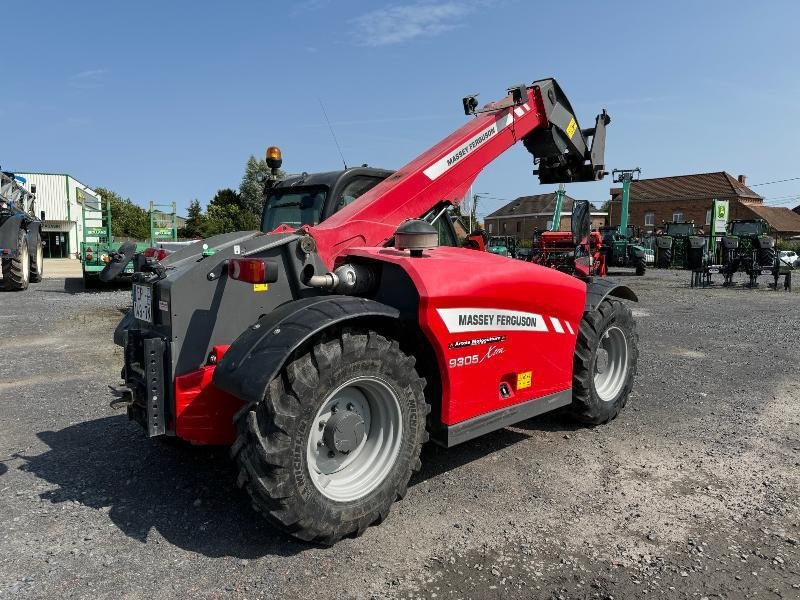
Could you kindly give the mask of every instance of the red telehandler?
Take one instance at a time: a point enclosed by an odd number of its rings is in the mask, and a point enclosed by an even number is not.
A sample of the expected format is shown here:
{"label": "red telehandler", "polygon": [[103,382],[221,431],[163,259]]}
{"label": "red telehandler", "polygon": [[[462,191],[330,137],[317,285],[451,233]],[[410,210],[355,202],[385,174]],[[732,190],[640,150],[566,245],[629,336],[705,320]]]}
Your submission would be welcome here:
{"label": "red telehandler", "polygon": [[[446,447],[563,406],[580,422],[599,425],[617,416],[632,389],[638,354],[634,320],[622,299],[637,300],[631,290],[607,280],[581,280],[547,268],[465,248],[443,245],[436,218],[460,200],[485,166],[520,140],[533,156],[541,183],[596,181],[605,175],[603,160],[607,114],[598,115],[594,128],[580,129],[571,106],[554,79],[513,87],[504,99],[479,108],[474,95],[462,99],[465,112],[475,118],[425,152],[325,218],[267,232],[237,232],[204,240],[159,260],[138,263],[133,286],[133,309],[119,325],[114,337],[124,348],[124,376],[129,416],[142,424],[149,436],[172,435],[194,443],[228,444],[239,469],[239,484],[248,490],[256,510],[297,538],[329,545],[385,519],[393,502],[404,495],[412,472],[419,469],[421,445],[430,437]],[[276,196],[285,210],[326,207],[343,174],[307,174],[267,189],[267,203]],[[110,274],[134,252],[125,246],[109,265]],[[267,153],[270,166],[276,170],[282,162],[274,147]]]}

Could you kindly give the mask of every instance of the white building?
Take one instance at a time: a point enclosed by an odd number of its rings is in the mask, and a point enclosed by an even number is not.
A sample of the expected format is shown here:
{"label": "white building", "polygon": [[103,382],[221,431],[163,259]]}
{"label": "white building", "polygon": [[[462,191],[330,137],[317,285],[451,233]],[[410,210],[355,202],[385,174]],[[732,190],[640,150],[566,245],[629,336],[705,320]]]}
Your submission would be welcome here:
{"label": "white building", "polygon": [[82,210],[83,198],[88,194],[102,200],[94,190],[67,174],[40,173],[34,172],[16,172],[26,179],[28,189],[35,190],[37,210],[45,213],[42,229],[45,257],[50,258],[77,258],[80,242],[84,241]]}

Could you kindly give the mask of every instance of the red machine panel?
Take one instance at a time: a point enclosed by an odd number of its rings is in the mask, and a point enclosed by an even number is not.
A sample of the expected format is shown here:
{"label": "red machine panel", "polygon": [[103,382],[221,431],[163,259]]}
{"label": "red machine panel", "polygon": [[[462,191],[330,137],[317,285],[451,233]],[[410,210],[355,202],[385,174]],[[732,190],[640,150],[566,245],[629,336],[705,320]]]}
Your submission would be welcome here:
{"label": "red machine panel", "polygon": [[412,279],[420,295],[419,324],[435,350],[442,378],[442,423],[451,425],[494,410],[570,388],[575,341],[585,305],[586,286],[580,280],[548,268],[491,254],[459,248],[441,247],[425,252],[424,257],[411,257],[409,253],[386,248],[360,248],[348,250],[348,255],[398,264]]}

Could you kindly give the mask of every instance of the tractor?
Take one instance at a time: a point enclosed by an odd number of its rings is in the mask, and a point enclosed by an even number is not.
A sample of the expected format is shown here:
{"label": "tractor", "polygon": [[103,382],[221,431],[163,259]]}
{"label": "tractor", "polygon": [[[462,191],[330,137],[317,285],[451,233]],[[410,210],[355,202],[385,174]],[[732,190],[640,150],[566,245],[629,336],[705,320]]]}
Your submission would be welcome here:
{"label": "tractor", "polygon": [[43,274],[43,250],[41,236],[41,225],[44,218],[44,210],[38,217],[35,212],[35,184],[30,191],[23,186],[24,180],[13,173],[0,171],[0,265],[2,269],[2,280],[0,288],[7,291],[19,291],[27,289],[30,283],[41,282]]}
{"label": "tractor", "polygon": [[758,287],[757,279],[763,273],[767,272],[771,274],[779,266],[776,260],[775,241],[773,237],[768,234],[768,223],[760,218],[749,220],[734,220],[729,223],[727,234],[721,240],[720,244],[722,255],[722,272],[724,276],[724,286],[732,286],[733,275],[740,270],[748,274],[750,287]]}
{"label": "tractor", "polygon": [[655,238],[656,252],[656,266],[660,268],[669,268],[686,269],[690,268],[689,261],[689,248],[697,244],[697,239],[692,242],[691,238],[697,238],[702,244],[704,239],[696,234],[694,222],[674,222],[666,222],[663,227],[663,233],[657,234]]}
{"label": "tractor", "polygon": [[[133,305],[114,333],[123,350],[121,402],[150,437],[172,436],[196,444],[227,444],[238,467],[238,484],[248,491],[254,507],[275,525],[299,539],[328,545],[385,520],[393,503],[405,495],[411,474],[421,468],[420,449],[429,438],[447,448],[545,412],[561,409],[580,422],[595,425],[614,419],[625,405],[633,385],[638,355],[635,322],[625,300],[637,300],[633,290],[605,279],[577,278],[537,265],[463,248],[448,234],[453,224],[442,216],[463,198],[483,168],[520,141],[532,156],[541,184],[602,180],[607,114],[603,110],[592,127],[581,129],[568,100],[554,79],[509,87],[507,96],[480,108],[474,95],[461,100],[468,122],[397,171],[380,178],[355,198],[340,193],[349,171],[302,176],[265,185],[266,205],[284,209],[288,216],[262,224],[262,231],[234,232],[203,240],[158,260],[155,256],[137,264],[133,285]],[[103,276],[112,278],[136,250],[124,243]],[[588,215],[575,221],[573,239],[588,237]],[[269,148],[266,159],[275,174],[283,161],[277,148]]]}

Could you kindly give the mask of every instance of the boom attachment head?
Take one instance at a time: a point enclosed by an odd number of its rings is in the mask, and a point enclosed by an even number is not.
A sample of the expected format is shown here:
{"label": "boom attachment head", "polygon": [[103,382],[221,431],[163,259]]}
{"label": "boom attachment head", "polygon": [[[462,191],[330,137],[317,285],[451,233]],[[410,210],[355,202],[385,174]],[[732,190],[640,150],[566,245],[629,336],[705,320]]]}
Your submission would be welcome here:
{"label": "boom attachment head", "polygon": [[[605,109],[596,118],[595,126],[591,128],[581,129],[568,99],[554,79],[547,79],[534,82],[532,87],[548,122],[547,127],[537,128],[523,138],[524,145],[533,156],[538,168],[533,173],[538,175],[541,184],[593,181],[601,180],[607,173],[604,162],[605,140],[605,129],[611,120]],[[590,147],[588,139],[593,138]]]}

